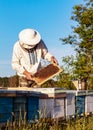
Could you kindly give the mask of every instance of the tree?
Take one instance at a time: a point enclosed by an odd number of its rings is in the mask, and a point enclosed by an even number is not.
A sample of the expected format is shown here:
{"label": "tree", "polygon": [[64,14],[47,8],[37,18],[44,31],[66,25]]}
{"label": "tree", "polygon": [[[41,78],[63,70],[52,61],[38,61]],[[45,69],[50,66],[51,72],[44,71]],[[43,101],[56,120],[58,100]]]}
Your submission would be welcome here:
{"label": "tree", "polygon": [[[73,8],[73,15],[71,16],[71,20],[75,21],[76,23],[77,24],[72,27],[72,33],[68,37],[59,39],[64,43],[62,44],[70,44],[70,45],[75,47],[76,55],[76,56],[73,61],[73,58],[68,56],[63,58],[63,62],[67,63],[67,64],[72,71],[71,74],[73,74],[73,78],[80,79],[82,80],[80,81],[85,81],[85,84],[89,82],[90,78],[93,73],[93,0],[86,0],[85,2],[84,0],[84,5],[75,5]],[[92,87],[93,89],[93,86],[91,86]]]}
{"label": "tree", "polygon": [[75,90],[76,89],[71,79],[71,75],[70,77],[69,73],[60,73],[57,77],[57,84],[56,82],[58,88],[59,87],[65,89],[69,89],[67,90],[71,89],[69,90]]}
{"label": "tree", "polygon": [[18,87],[19,85],[19,80],[17,75],[13,75],[15,76],[9,77],[8,81],[9,79],[9,86],[7,87]]}

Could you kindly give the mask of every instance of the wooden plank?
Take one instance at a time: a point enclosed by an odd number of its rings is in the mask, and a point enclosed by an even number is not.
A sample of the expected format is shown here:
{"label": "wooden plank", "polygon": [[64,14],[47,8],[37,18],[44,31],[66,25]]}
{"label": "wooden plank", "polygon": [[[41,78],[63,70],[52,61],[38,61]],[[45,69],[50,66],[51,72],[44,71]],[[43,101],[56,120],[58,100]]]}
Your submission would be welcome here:
{"label": "wooden plank", "polygon": [[16,93],[0,93],[0,97],[15,97],[16,95]]}
{"label": "wooden plank", "polygon": [[1,90],[3,89],[4,91],[4,89],[7,90],[7,87],[0,87],[0,91]]}
{"label": "wooden plank", "polygon": [[37,84],[40,85],[44,83],[50,79],[54,77],[59,73],[62,72],[62,69],[58,66],[54,64],[49,64],[49,65],[43,68],[39,71],[37,73],[36,72],[34,76],[36,77],[34,79]]}

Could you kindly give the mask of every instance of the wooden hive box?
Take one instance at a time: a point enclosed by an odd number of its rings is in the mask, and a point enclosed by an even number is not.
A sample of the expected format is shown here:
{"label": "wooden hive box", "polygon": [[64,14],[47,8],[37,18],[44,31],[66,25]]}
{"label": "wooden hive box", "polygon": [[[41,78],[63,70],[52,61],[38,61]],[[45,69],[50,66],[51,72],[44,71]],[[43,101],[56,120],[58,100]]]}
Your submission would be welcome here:
{"label": "wooden hive box", "polygon": [[34,77],[35,75],[35,79],[34,79],[37,84],[40,85],[47,81],[55,76],[59,73],[62,72],[62,69],[58,66],[54,64],[51,64],[47,65],[47,66],[43,68],[39,71],[36,73],[35,73]]}

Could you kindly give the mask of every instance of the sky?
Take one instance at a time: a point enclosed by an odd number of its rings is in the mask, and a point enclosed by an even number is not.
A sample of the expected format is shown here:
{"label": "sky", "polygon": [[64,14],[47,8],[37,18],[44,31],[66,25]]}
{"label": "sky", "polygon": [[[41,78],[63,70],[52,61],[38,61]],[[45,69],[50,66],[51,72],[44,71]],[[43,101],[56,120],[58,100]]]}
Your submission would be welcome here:
{"label": "sky", "polygon": [[70,18],[72,14],[74,5],[83,4],[83,0],[0,0],[0,53],[1,51],[0,58],[0,77],[9,77],[15,75],[16,73],[12,68],[11,64],[13,47],[15,42],[18,40],[18,35],[20,31],[26,28],[32,28],[38,31],[41,35],[41,36],[45,43],[48,49],[57,59],[60,66],[62,63],[62,57],[75,54],[74,50],[75,49],[68,45],[62,45],[62,41],[58,40],[61,38],[64,38],[68,36],[72,31],[71,26],[73,25],[73,21]]}

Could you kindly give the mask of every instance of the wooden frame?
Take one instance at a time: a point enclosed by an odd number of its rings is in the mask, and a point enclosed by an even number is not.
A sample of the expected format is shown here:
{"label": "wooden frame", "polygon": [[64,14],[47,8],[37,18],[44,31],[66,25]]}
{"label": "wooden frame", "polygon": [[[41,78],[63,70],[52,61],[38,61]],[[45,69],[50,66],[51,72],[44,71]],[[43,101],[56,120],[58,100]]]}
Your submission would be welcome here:
{"label": "wooden frame", "polygon": [[37,84],[37,85],[41,85],[50,79],[54,77],[58,74],[63,71],[60,67],[54,64],[49,64],[49,65],[43,68],[34,75],[36,77],[34,79]]}

